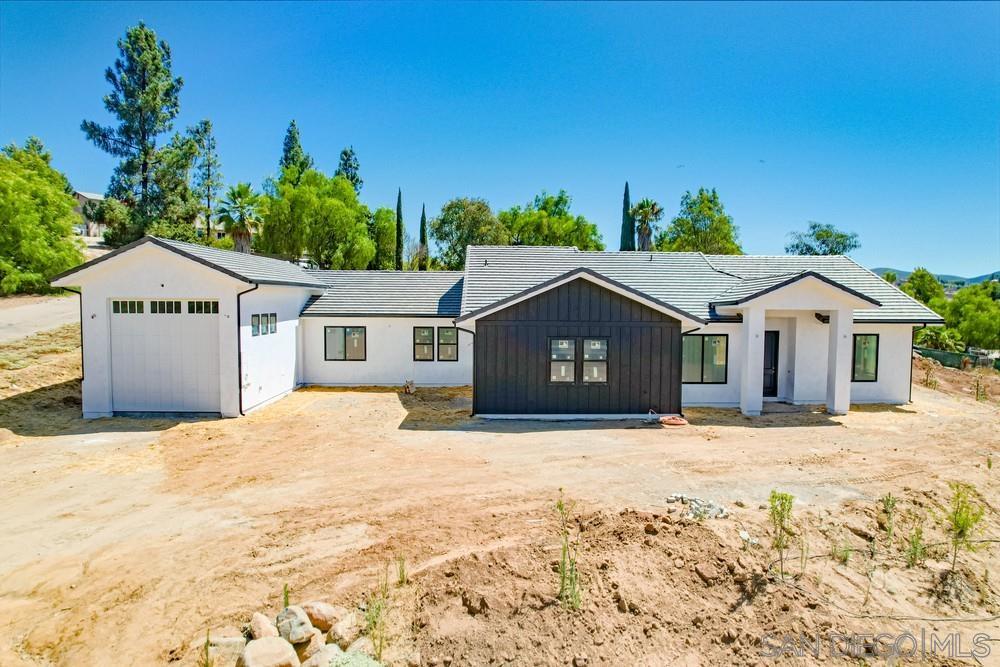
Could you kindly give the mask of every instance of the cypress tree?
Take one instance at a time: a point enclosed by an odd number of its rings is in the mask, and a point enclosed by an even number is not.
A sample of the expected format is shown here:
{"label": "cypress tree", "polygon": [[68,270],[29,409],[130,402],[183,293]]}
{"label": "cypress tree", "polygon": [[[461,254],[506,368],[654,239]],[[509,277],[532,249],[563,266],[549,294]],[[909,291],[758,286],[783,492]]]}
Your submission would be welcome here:
{"label": "cypress tree", "polygon": [[396,270],[403,270],[403,240],[404,232],[402,210],[402,206],[401,187],[397,193],[396,216],[396,228],[395,251],[395,266]]}
{"label": "cypress tree", "polygon": [[622,220],[620,246],[620,250],[625,251],[632,251],[636,250],[635,239],[636,232],[634,219],[631,212],[629,185],[626,180],[624,191],[623,199]]}
{"label": "cypress tree", "polygon": [[429,267],[429,251],[427,233],[427,223],[425,209],[425,205],[422,205],[422,209],[419,232],[419,247],[418,270],[426,271]]}

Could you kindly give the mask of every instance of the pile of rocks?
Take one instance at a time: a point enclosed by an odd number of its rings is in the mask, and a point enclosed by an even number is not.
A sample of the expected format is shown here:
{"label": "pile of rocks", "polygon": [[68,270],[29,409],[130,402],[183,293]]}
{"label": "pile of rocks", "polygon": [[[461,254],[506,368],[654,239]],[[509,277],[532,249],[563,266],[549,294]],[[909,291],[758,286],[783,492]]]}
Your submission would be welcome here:
{"label": "pile of rocks", "polygon": [[704,519],[725,518],[729,515],[725,507],[710,500],[706,500],[680,493],[673,493],[667,499],[667,503],[675,503],[679,502],[687,507],[683,514],[685,517],[699,520]]}
{"label": "pile of rocks", "polygon": [[242,631],[226,628],[208,633],[208,653],[214,667],[378,667],[379,663],[373,659],[374,651],[371,640],[362,634],[362,619],[359,613],[323,602],[315,601],[284,608],[274,620],[258,611],[253,614],[250,621]]}

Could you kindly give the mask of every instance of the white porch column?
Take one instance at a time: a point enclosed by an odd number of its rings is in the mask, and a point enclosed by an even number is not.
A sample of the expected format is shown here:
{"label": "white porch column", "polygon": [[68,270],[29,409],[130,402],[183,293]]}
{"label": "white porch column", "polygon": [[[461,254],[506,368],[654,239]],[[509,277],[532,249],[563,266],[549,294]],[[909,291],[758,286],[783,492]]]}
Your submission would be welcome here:
{"label": "white porch column", "polygon": [[853,309],[842,309],[830,311],[826,402],[827,412],[835,416],[848,413],[850,402],[850,390],[852,358]]}
{"label": "white porch column", "polygon": [[740,409],[744,415],[755,416],[760,414],[762,409],[764,343],[763,339],[765,312],[764,308],[758,306],[742,309],[743,361],[741,371]]}

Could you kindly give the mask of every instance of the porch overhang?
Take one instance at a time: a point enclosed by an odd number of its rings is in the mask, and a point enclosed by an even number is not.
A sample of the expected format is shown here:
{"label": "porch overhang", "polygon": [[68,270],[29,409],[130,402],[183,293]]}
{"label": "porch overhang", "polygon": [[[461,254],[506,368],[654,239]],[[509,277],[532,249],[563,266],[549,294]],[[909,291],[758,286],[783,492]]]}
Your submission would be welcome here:
{"label": "porch overhang", "polygon": [[805,310],[819,312],[849,309],[854,310],[867,310],[881,307],[881,302],[814,271],[807,271],[795,274],[769,277],[747,281],[719,295],[710,305],[721,315],[737,315],[751,308],[763,308],[767,310]]}

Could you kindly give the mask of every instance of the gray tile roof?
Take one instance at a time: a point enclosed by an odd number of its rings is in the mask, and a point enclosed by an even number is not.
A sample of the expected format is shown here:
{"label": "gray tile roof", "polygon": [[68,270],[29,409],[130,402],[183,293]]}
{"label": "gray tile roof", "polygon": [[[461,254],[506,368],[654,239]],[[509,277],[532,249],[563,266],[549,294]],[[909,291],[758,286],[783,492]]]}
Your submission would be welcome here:
{"label": "gray tile roof", "polygon": [[566,247],[470,246],[467,251],[466,274],[461,311],[464,316],[578,268],[586,268],[690,314],[706,320],[724,320],[710,306],[720,295],[753,294],[786,281],[795,274],[812,271],[825,278],[882,304],[879,308],[855,311],[856,321],[940,322],[940,317],[876,275],[846,257],[760,256],[707,256],[700,253],[619,252],[585,252]]}
{"label": "gray tile roof", "polygon": [[324,288],[325,284],[310,275],[296,264],[283,260],[257,255],[226,250],[178,241],[147,236],[69,270],[53,278],[52,281],[60,280],[81,270],[108,260],[113,257],[145,243],[152,243],[226,274],[249,283]]}
{"label": "gray tile roof", "polygon": [[311,298],[302,312],[303,316],[381,315],[386,316],[429,316],[456,317],[460,311],[464,272],[456,271],[399,272],[395,271],[327,271],[309,270],[309,274],[329,286],[322,295]]}
{"label": "gray tile roof", "polygon": [[317,287],[324,287],[323,283],[312,276],[299,266],[289,261],[247,253],[243,253],[173,240],[155,239],[159,244],[167,246],[194,259],[252,283]]}
{"label": "gray tile roof", "polygon": [[813,271],[849,289],[876,301],[881,305],[877,308],[854,311],[854,320],[860,322],[889,322],[942,323],[942,318],[938,314],[846,256],[801,256],[795,255],[753,256],[705,255],[706,260],[718,270],[746,279],[760,278],[769,275],[806,271]]}

